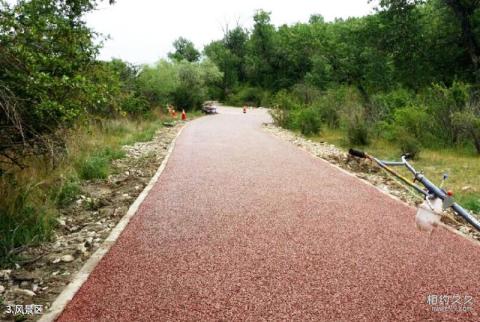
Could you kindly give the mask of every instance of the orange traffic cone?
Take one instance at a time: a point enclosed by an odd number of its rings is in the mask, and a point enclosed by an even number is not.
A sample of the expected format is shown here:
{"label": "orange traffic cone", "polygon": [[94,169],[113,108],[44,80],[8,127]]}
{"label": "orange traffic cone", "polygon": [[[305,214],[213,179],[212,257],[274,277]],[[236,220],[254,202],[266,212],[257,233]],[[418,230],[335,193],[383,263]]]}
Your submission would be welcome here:
{"label": "orange traffic cone", "polygon": [[247,111],[246,106],[244,106],[243,109],[243,110],[244,115]]}
{"label": "orange traffic cone", "polygon": [[187,119],[185,110],[182,110],[182,112],[181,117],[182,121],[186,121],[186,119]]}

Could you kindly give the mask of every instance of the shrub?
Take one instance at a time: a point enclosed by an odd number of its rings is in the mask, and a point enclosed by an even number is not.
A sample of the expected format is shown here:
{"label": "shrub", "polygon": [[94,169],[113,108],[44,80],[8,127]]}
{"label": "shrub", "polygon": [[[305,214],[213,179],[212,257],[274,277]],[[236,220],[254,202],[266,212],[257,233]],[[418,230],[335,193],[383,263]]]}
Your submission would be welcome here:
{"label": "shrub", "polygon": [[347,125],[347,134],[348,142],[352,145],[368,145],[370,141],[369,140],[369,129],[367,124],[364,119],[358,116],[354,116]]}
{"label": "shrub", "polygon": [[300,130],[302,134],[307,136],[320,134],[321,129],[322,121],[318,111],[312,108],[305,108],[299,110],[296,114],[295,121],[296,127]]}
{"label": "shrub", "polygon": [[292,94],[301,101],[302,104],[309,105],[311,104],[321,96],[321,93],[319,89],[311,85],[309,85],[302,83],[301,83],[294,85],[292,88]]}
{"label": "shrub", "polygon": [[477,102],[473,102],[468,104],[463,111],[453,113],[452,117],[452,121],[455,126],[466,139],[472,142],[475,147],[477,154],[480,154],[480,104]]}
{"label": "shrub", "polygon": [[293,114],[291,111],[279,108],[280,107],[275,107],[270,110],[270,113],[274,122],[276,125],[287,129],[291,129],[293,126],[293,120],[294,122]]}
{"label": "shrub", "polygon": [[415,95],[409,91],[402,88],[400,88],[386,93],[380,93],[372,96],[371,101],[372,108],[372,112],[374,115],[374,119],[379,120],[390,120],[397,109],[403,108],[408,106],[415,105]]}
{"label": "shrub", "polygon": [[295,97],[285,90],[280,90],[272,99],[272,104],[273,106],[270,112],[274,121],[277,125],[288,129],[292,129],[296,128],[296,115],[295,111],[300,109],[300,105],[298,103],[295,99]]}
{"label": "shrub", "polygon": [[438,84],[434,85],[425,92],[420,95],[420,99],[423,100],[423,104],[427,107],[427,112],[432,121],[433,125],[431,129],[433,135],[435,135],[435,142],[442,142],[446,144],[451,145],[459,143],[459,139],[461,133],[460,129],[455,126],[452,117],[455,113],[461,112],[464,110],[470,99],[470,93],[471,89],[470,85],[455,81],[450,87]]}
{"label": "shrub", "polygon": [[252,106],[262,106],[262,101],[266,101],[266,96],[264,91],[260,88],[256,87],[244,86],[245,87],[240,87],[235,90],[233,94],[229,95],[227,98],[226,103],[233,106],[245,106],[243,105]]}
{"label": "shrub", "polygon": [[285,90],[282,90],[275,94],[275,95],[272,100],[272,102],[274,106],[284,110],[293,110],[297,109],[300,105],[300,103],[296,97]]}
{"label": "shrub", "polygon": [[[327,124],[331,128],[338,128],[342,123],[347,124],[349,123],[352,113],[357,113],[362,109],[361,100],[356,90],[350,87],[342,86],[341,87],[329,89],[324,92],[322,96],[315,100],[312,104],[315,108],[319,110],[323,123]],[[341,122],[345,120],[348,122]]]}
{"label": "shrub", "polygon": [[127,96],[122,100],[121,106],[121,110],[129,114],[134,115],[138,115],[144,113],[146,113],[150,108],[150,107],[147,100],[143,97],[139,97],[132,94]]}
{"label": "shrub", "polygon": [[424,108],[416,106],[410,106],[408,107],[402,108],[395,111],[394,116],[394,120],[393,122],[395,127],[403,129],[402,132],[406,132],[410,134],[416,138],[421,138],[425,136],[429,127],[429,118],[427,113]]}
{"label": "shrub", "polygon": [[410,158],[414,160],[418,159],[421,151],[421,144],[418,139],[417,140],[414,136],[404,133],[406,134],[399,137],[398,137],[397,141],[401,151],[402,155],[409,154]]}

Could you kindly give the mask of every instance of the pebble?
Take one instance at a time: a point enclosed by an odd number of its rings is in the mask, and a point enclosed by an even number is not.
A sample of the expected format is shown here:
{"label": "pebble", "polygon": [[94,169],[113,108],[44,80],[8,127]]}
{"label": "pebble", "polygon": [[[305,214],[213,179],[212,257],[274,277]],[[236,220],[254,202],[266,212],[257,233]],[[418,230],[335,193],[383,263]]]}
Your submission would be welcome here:
{"label": "pebble", "polygon": [[77,253],[82,254],[82,255],[86,253],[87,251],[87,247],[86,249],[85,244],[81,243],[83,244],[79,244],[76,249]]}
{"label": "pebble", "polygon": [[93,243],[93,237],[87,237],[85,240],[85,245],[89,247],[91,247]]}
{"label": "pebble", "polygon": [[5,291],[5,287],[2,285],[0,285],[0,294],[3,294]]}
{"label": "pebble", "polygon": [[11,269],[8,269],[4,270],[0,270],[0,279],[4,280],[6,281],[10,279],[10,274],[11,276],[12,271]]}
{"label": "pebble", "polygon": [[65,255],[61,257],[61,261],[65,263],[68,263],[74,261],[75,258],[71,255]]}
{"label": "pebble", "polygon": [[469,230],[470,229],[464,226],[463,226],[459,228],[459,231],[465,234],[468,234]]}
{"label": "pebble", "polygon": [[36,295],[35,292],[34,292],[30,290],[18,288],[15,288],[11,291],[16,294],[21,295],[32,297]]}

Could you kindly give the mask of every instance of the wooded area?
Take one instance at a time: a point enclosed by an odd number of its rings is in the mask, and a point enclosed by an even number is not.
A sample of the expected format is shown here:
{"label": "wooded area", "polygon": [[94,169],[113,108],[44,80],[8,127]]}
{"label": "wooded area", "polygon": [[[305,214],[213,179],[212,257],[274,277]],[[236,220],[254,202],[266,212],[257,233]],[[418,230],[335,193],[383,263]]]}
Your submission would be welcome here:
{"label": "wooded area", "polygon": [[431,147],[470,146],[480,153],[480,111],[477,98],[479,74],[478,58],[480,53],[478,43],[480,23],[479,1],[455,1],[433,0],[426,1],[386,0],[380,2],[376,12],[365,17],[327,22],[319,15],[312,15],[309,22],[276,27],[270,21],[270,12],[258,11],[254,17],[255,24],[251,31],[238,26],[225,32],[225,38],[213,42],[205,48],[205,55],[215,62],[224,75],[220,96],[232,105],[249,104],[275,107],[274,116],[279,124],[288,128],[301,130],[303,134],[318,134],[322,127],[345,129],[351,145],[367,144],[371,136],[380,136],[400,144],[403,149],[414,153],[423,145]]}

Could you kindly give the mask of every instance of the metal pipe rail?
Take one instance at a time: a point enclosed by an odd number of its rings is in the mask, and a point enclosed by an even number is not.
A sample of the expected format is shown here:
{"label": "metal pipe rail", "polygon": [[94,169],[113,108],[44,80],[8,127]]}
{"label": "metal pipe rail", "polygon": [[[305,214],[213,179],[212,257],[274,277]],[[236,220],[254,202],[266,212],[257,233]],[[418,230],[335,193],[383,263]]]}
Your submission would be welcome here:
{"label": "metal pipe rail", "polygon": [[[375,162],[383,169],[398,178],[421,194],[423,194],[426,199],[432,197],[440,198],[444,202],[450,197],[444,190],[438,187],[429,180],[421,173],[415,170],[415,169],[407,160],[407,155],[402,156],[401,161],[387,161],[378,159],[369,155],[362,151],[350,149],[349,154],[355,157],[366,158]],[[448,206],[453,209],[455,213],[462,217],[477,230],[480,231],[480,221],[469,212],[456,202],[454,202]],[[415,179],[413,182],[396,172],[389,167],[404,166],[413,174]],[[423,189],[414,182],[419,182],[426,188]]]}

